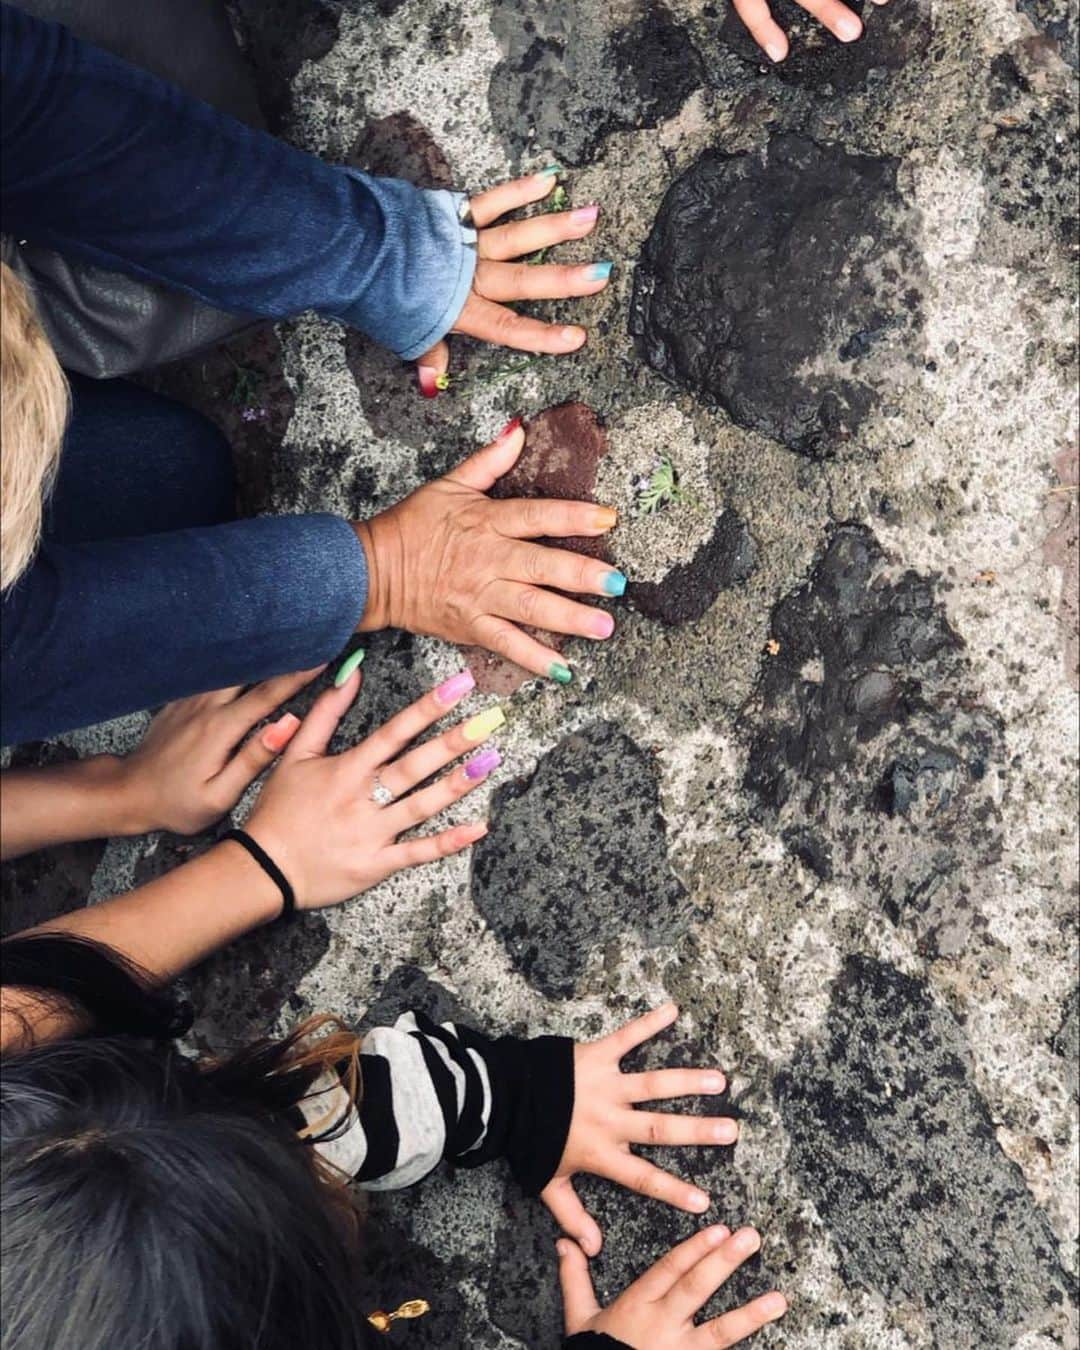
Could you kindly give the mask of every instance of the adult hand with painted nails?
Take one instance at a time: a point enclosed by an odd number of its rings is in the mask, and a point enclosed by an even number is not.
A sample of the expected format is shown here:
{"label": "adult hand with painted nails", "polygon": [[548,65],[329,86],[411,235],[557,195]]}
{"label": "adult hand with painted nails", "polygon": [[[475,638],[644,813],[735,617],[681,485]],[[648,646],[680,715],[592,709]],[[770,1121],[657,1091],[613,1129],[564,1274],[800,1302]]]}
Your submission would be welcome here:
{"label": "adult hand with painted nails", "polygon": [[610,638],[615,626],[611,615],[555,591],[611,598],[623,594],[627,580],[621,573],[583,554],[530,542],[545,537],[594,537],[604,534],[616,524],[615,510],[587,502],[537,499],[492,500],[486,493],[515,465],[526,442],[520,418],[513,421],[493,443],[378,516],[353,524],[366,551],[369,577],[368,604],[360,624],[361,632],[393,627],[487,649],[537,674],[566,684],[573,676],[558,652],[523,631],[520,625],[596,639]]}
{"label": "adult hand with painted nails", "polygon": [[398,837],[431,820],[480,785],[501,762],[497,751],[488,747],[428,786],[420,786],[445,767],[481,746],[506,721],[502,709],[494,706],[416,747],[409,745],[462,700],[473,687],[473,677],[465,670],[413,703],[357,745],[334,755],[327,754],[329,742],[360,687],[359,671],[353,670],[343,682],[319,696],[268,780],[244,829],[277,864],[293,888],[298,909],[323,908],[360,893],[400,870],[463,851],[486,833],[486,822],[475,821],[400,842]]}
{"label": "adult hand with painted nails", "polygon": [[606,1308],[601,1308],[594,1291],[585,1253],[572,1241],[562,1238],[557,1245],[566,1330],[571,1337],[583,1332],[603,1335],[629,1350],[703,1350],[737,1345],[788,1311],[785,1296],[774,1290],[735,1310],[697,1325],[693,1318],[732,1274],[760,1248],[760,1237],[753,1228],[743,1228],[732,1234],[726,1226],[718,1225],[701,1230],[673,1248]]}
{"label": "adult hand with painted nails", "polygon": [[[733,0],[735,10],[757,43],[773,62],[779,62],[785,59],[790,49],[787,35],[773,17],[767,0]],[[863,35],[863,23],[859,16],[840,0],[795,0],[800,7],[816,18],[841,42],[853,42]],[[873,0],[877,5],[884,5],[889,0]]]}
{"label": "adult hand with painted nails", "polygon": [[[575,351],[586,342],[586,331],[578,326],[548,323],[518,313],[509,307],[513,302],[588,296],[605,289],[612,269],[611,262],[565,265],[527,262],[523,259],[561,243],[586,237],[596,226],[600,206],[593,204],[561,211],[551,211],[503,224],[497,223],[504,215],[547,198],[557,189],[559,166],[552,166],[541,172],[503,184],[470,199],[470,214],[477,231],[477,265],[470,294],[452,332],[521,351],[557,355]],[[449,367],[449,347],[443,339],[417,361],[421,393],[434,398],[439,391],[439,379]]]}
{"label": "adult hand with painted nails", "polygon": [[603,1176],[632,1190],[691,1213],[701,1214],[710,1207],[710,1196],[632,1152],[631,1145],[682,1146],[732,1145],[738,1138],[738,1123],[732,1118],[643,1111],[635,1109],[640,1103],[722,1093],[727,1085],[723,1074],[715,1069],[670,1069],[624,1074],[619,1063],[630,1052],[674,1023],[679,1010],[670,1002],[633,1021],[598,1041],[575,1045],[575,1082],[573,1114],[565,1148],[556,1173],[540,1196],[560,1226],[591,1257],[599,1252],[602,1240],[599,1226],[584,1208],[573,1187],[572,1177],[581,1171]]}
{"label": "adult hand with painted nails", "polygon": [[101,837],[135,835],[161,829],[191,835],[211,825],[233,807],[247,788],[279,755],[300,723],[296,716],[288,712],[255,734],[248,734],[319,673],[320,668],[273,678],[248,688],[238,686],[170,702],[153,718],[140,744],[126,756],[104,754],[68,763],[11,769],[0,775],[3,858],[62,843]]}

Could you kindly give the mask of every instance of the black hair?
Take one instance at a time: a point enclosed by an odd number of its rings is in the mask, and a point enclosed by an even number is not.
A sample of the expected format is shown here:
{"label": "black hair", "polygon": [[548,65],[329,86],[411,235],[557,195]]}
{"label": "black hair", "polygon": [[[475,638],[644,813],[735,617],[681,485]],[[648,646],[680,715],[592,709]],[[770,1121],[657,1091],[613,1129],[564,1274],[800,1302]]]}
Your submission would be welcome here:
{"label": "black hair", "polygon": [[[111,1010],[110,1034],[40,1044],[5,1057],[0,1075],[0,1233],[4,1280],[0,1338],[6,1350],[354,1350],[376,1342],[358,1294],[356,1225],[322,1179],[310,1142],[299,1139],[291,1110],[312,1084],[328,1055],[303,1042],[303,1028],[283,1042],[262,1041],[225,1061],[198,1063],[162,1036],[177,1023],[164,995],[149,989],[107,949],[84,943],[66,952],[27,942],[68,944],[72,939],[56,934],[4,943],[7,957],[20,944],[19,962],[4,961],[4,983],[30,986],[97,1012]],[[118,1025],[126,1006],[140,1034],[128,1034]],[[104,986],[94,985],[97,959],[108,964]],[[344,1033],[326,1038],[340,1053]]]}

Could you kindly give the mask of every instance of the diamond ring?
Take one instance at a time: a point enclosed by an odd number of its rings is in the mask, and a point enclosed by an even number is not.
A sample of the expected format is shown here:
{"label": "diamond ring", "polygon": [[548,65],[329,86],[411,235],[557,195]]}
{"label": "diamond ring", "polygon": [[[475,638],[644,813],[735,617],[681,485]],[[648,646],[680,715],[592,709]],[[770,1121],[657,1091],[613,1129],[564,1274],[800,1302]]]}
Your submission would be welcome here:
{"label": "diamond ring", "polygon": [[370,795],[370,799],[376,804],[383,807],[391,804],[394,800],[394,795],[381,781],[376,773]]}

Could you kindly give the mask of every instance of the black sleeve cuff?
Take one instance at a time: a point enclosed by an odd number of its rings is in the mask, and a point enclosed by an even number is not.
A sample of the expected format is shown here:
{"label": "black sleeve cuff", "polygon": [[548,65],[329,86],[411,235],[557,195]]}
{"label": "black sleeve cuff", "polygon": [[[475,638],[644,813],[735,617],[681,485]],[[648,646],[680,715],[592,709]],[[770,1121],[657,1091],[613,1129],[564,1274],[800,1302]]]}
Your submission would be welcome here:
{"label": "black sleeve cuff", "polygon": [[538,1195],[553,1177],[565,1149],[574,1103],[574,1040],[565,1037],[546,1036],[521,1042],[506,1037],[510,1071],[516,1079],[513,1096],[514,1116],[508,1132],[506,1153],[513,1176],[526,1195]]}
{"label": "black sleeve cuff", "polygon": [[590,1332],[580,1332],[565,1339],[562,1343],[563,1350],[633,1350],[625,1344],[611,1337],[604,1333]]}

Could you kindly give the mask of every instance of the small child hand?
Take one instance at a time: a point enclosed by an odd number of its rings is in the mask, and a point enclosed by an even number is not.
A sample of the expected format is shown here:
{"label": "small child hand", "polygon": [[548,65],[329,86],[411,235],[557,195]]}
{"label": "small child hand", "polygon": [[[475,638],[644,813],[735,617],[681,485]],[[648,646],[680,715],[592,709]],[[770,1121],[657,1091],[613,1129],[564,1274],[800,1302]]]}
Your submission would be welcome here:
{"label": "small child hand", "polygon": [[557,1245],[567,1335],[585,1332],[604,1334],[634,1350],[703,1350],[734,1346],[785,1314],[788,1304],[781,1293],[773,1291],[715,1319],[695,1326],[694,1317],[739,1266],[760,1249],[760,1237],[753,1228],[742,1228],[732,1235],[724,1225],[703,1229],[673,1248],[604,1310],[596,1299],[585,1254],[575,1243],[563,1238]]}
{"label": "small child hand", "polygon": [[[773,19],[767,0],[733,0],[735,10],[756,42],[774,62],[783,61],[788,54],[789,44],[785,32]],[[841,42],[851,42],[862,36],[864,26],[858,15],[839,0],[796,0],[799,6],[815,17]],[[884,5],[888,0],[873,0],[875,4]]]}
{"label": "small child hand", "polygon": [[575,1045],[574,1109],[566,1145],[555,1176],[540,1196],[556,1220],[589,1256],[598,1253],[602,1241],[598,1225],[585,1209],[572,1186],[572,1176],[579,1171],[593,1173],[688,1212],[700,1214],[709,1209],[710,1196],[631,1152],[631,1144],[680,1146],[731,1145],[738,1137],[738,1123],[732,1118],[635,1111],[635,1104],[684,1096],[715,1095],[725,1090],[725,1078],[718,1070],[674,1069],[627,1074],[620,1069],[620,1061],[628,1053],[672,1024],[679,1014],[675,1004],[669,1003],[630,1022],[600,1041]]}

